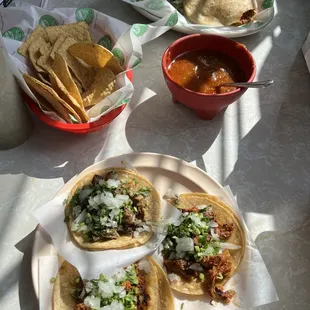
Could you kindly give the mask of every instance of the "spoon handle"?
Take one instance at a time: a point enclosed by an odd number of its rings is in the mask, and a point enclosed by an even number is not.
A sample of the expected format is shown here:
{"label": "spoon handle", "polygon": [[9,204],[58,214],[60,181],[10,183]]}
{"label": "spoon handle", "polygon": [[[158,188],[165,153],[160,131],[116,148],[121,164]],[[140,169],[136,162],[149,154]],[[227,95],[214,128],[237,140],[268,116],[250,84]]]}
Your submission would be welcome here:
{"label": "spoon handle", "polygon": [[220,86],[231,86],[245,88],[264,88],[269,86],[275,82],[272,80],[267,80],[265,81],[261,81],[245,83],[225,83]]}

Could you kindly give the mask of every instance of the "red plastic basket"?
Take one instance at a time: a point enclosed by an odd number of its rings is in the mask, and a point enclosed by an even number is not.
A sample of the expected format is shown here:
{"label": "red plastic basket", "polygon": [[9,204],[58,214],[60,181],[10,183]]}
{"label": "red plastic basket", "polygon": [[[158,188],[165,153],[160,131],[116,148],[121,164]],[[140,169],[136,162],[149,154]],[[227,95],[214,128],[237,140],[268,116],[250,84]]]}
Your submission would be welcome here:
{"label": "red plastic basket", "polygon": [[[60,130],[69,132],[77,134],[85,134],[97,131],[103,128],[112,122],[124,109],[126,105],[125,104],[115,109],[103,116],[95,122],[79,124],[71,124],[58,121],[52,119],[48,116],[42,112],[38,105],[27,95],[23,93],[24,98],[26,103],[32,112],[43,122],[49,126],[56,128]],[[129,69],[126,74],[130,81],[133,82],[133,71]]]}

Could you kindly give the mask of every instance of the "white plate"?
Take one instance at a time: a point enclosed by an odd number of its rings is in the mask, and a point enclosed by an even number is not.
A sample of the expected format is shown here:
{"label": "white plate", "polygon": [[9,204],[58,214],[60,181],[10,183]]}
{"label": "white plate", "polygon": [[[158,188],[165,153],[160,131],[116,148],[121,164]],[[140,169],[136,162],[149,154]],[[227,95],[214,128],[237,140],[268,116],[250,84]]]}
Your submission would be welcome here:
{"label": "white plate", "polygon": [[[57,196],[71,189],[76,182],[86,174],[92,171],[104,168],[106,166],[113,166],[115,162],[121,164],[121,161],[127,161],[136,168],[138,172],[149,180],[157,189],[162,197],[170,187],[176,192],[206,192],[217,196],[228,204],[232,204],[231,198],[223,188],[222,186],[209,176],[203,170],[191,165],[184,161],[177,158],[165,155],[152,153],[131,153],[104,160],[89,167],[66,183],[56,196]],[[38,224],[36,230],[32,255],[32,276],[34,287],[37,297],[39,296],[39,274],[38,261],[40,256],[48,256],[57,254],[49,236]]]}
{"label": "white plate", "polygon": [[[254,34],[259,32],[265,28],[272,20],[274,16],[275,12],[274,6],[264,11],[259,17],[260,18],[247,29],[247,26],[239,27],[207,27],[202,25],[198,26],[196,25],[191,27],[188,25],[179,23],[171,28],[174,30],[186,34],[198,34],[196,33],[206,34],[207,33],[220,35],[229,38],[233,38],[242,37]],[[157,16],[155,12],[151,12],[144,9],[138,6],[132,5],[134,9],[146,17],[153,21],[157,21],[164,16]]]}

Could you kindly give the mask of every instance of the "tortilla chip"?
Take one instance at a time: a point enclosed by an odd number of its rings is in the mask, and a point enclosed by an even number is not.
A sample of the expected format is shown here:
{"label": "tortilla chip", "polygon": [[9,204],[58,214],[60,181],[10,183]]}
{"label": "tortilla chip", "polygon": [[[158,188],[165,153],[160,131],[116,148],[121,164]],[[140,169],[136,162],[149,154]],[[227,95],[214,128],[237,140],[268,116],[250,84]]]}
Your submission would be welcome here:
{"label": "tortilla chip", "polygon": [[92,106],[96,104],[108,96],[115,91],[116,87],[116,79],[114,74],[109,68],[106,68],[102,69],[98,69],[95,76],[94,81],[90,87],[87,91],[83,93],[82,97],[83,99],[83,103],[84,107],[88,107]]}
{"label": "tortilla chip", "polygon": [[34,30],[23,43],[18,49],[18,52],[25,57],[28,58],[28,49],[30,45],[33,41],[35,41],[40,37],[41,37],[47,42],[48,42],[48,38],[47,34],[44,29],[44,28],[39,25],[34,29]]}
{"label": "tortilla chip", "polygon": [[57,51],[57,53],[61,55],[66,61],[69,67],[77,79],[81,82],[82,86],[84,89],[88,89],[89,87],[92,83],[94,79],[94,70],[86,64],[75,58],[68,53],[68,47],[77,42],[76,40],[71,37],[67,37]]}
{"label": "tortilla chip", "polygon": [[50,83],[48,74],[45,72],[38,72],[37,74],[41,81],[50,86],[51,86],[51,83]]}
{"label": "tortilla chip", "polygon": [[65,101],[61,99],[58,95],[52,88],[41,82],[35,78],[30,76],[26,74],[22,74],[26,82],[30,89],[37,93],[48,101],[62,118],[68,123],[72,123],[69,113],[71,113],[77,121],[81,122],[81,120],[79,116],[75,111],[75,110],[70,107]]}
{"label": "tortilla chip", "polygon": [[46,27],[45,29],[47,33],[50,42],[53,44],[55,43],[60,35],[68,35],[80,42],[92,42],[89,26],[86,22],[82,21],[80,22],[58,26],[54,26]]}
{"label": "tortilla chip", "polygon": [[50,55],[52,48],[49,42],[48,44],[43,45],[40,49],[41,56],[40,57],[37,61],[37,65],[44,69],[47,73],[48,72],[51,70],[51,66],[53,62],[53,61],[50,57]]}
{"label": "tortilla chip", "polygon": [[40,36],[39,36],[36,38],[37,39],[32,41],[28,48],[28,55],[30,59],[30,60],[37,72],[44,72],[45,70],[36,64],[41,55],[40,51],[40,47],[47,44],[45,40]]}
{"label": "tortilla chip", "polygon": [[73,79],[66,62],[64,58],[56,52],[54,62],[52,66],[52,69],[57,76],[63,84],[66,89],[67,89],[71,96],[75,98],[75,99],[78,103],[80,107],[83,107],[83,101],[78,88],[76,84]]}
{"label": "tortilla chip", "polygon": [[55,57],[55,54],[58,50],[60,47],[64,42],[67,37],[66,35],[62,34],[61,34],[56,41],[52,47],[52,50],[50,56],[54,61]]}
{"label": "tortilla chip", "polygon": [[50,79],[52,87],[58,94],[60,97],[62,99],[70,105],[76,112],[80,117],[82,121],[82,122],[86,122],[90,119],[89,118],[85,111],[83,107],[81,107],[74,97],[70,95],[70,94],[64,85],[53,71],[50,71]]}
{"label": "tortilla chip", "polygon": [[92,43],[75,43],[68,48],[68,52],[73,56],[82,60],[86,63],[92,67],[97,68],[102,68],[107,67],[112,70],[114,74],[118,74],[124,71],[119,62],[117,58],[108,50],[100,45]]}
{"label": "tortilla chip", "polygon": [[73,75],[72,74],[72,78],[76,86],[77,87],[80,94],[80,95],[84,92],[81,82]]}

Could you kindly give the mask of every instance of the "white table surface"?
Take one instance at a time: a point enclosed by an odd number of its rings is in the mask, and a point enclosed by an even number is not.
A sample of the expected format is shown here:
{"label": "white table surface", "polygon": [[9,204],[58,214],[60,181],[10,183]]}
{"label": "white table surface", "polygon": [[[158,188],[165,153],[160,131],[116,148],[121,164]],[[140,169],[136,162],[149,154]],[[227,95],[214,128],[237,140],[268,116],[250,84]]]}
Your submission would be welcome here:
{"label": "white table surface", "polygon": [[[32,285],[30,268],[31,250],[36,222],[29,213],[52,198],[65,182],[89,165],[107,157],[133,151],[140,152],[147,151],[173,155],[188,161],[205,170],[220,183],[230,186],[236,195],[253,237],[264,259],[278,292],[280,302],[263,306],[258,309],[310,309],[310,299],[310,245],[309,240],[310,232],[310,76],[301,52],[301,46],[310,28],[310,0],[282,0],[278,2],[277,14],[271,24],[261,33],[240,40],[254,55],[258,68],[257,79],[262,80],[272,78],[276,81],[275,85],[267,89],[248,91],[240,100],[229,107],[223,114],[212,121],[200,121],[191,111],[183,106],[173,104],[162,77],[160,62],[164,49],[182,35],[171,31],[143,47],[143,62],[135,74],[136,95],[123,113],[107,128],[99,132],[84,136],[73,135],[54,130],[37,121],[33,134],[25,144],[15,149],[0,152],[0,310],[32,310],[38,308]],[[129,6],[118,0],[52,0],[52,6],[81,7],[91,7],[131,24],[135,22],[144,23],[148,21]],[[157,95],[140,104],[149,94],[145,87],[152,89]]]}

